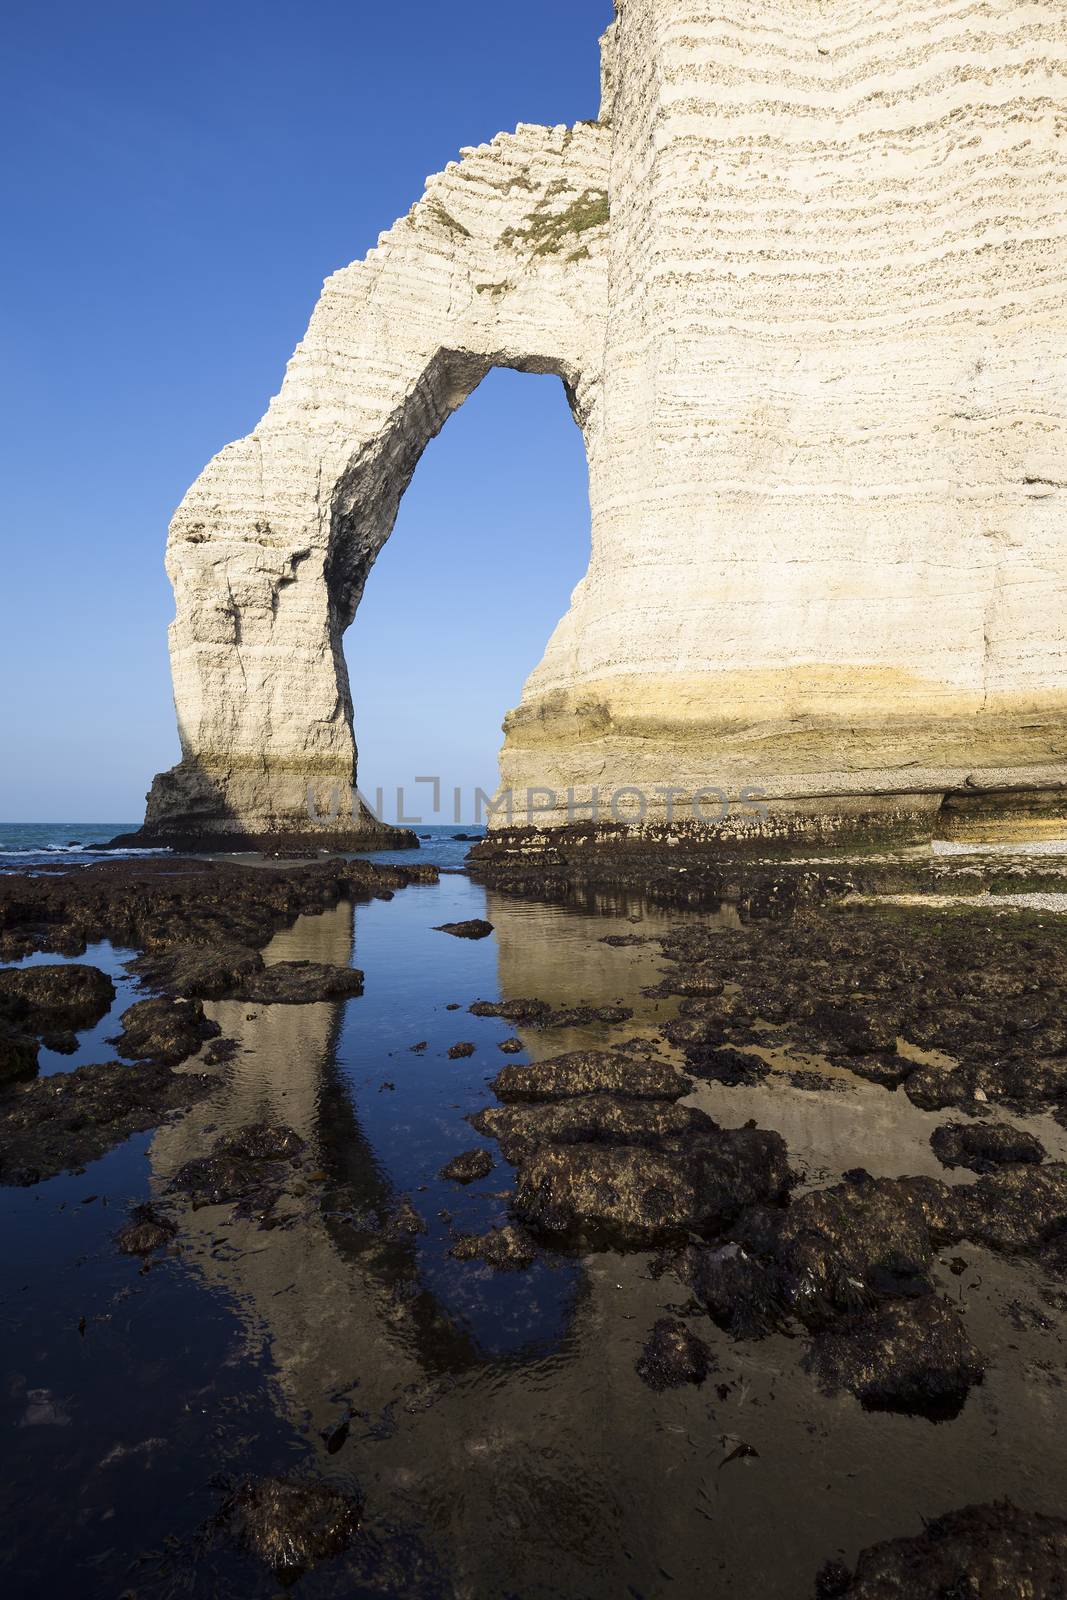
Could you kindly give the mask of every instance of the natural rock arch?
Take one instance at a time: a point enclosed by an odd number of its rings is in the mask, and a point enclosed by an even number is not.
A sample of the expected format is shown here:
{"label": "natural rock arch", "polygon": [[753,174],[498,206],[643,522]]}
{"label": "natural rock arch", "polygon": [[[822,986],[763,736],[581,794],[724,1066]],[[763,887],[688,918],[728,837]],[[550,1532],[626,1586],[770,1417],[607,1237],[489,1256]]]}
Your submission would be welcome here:
{"label": "natural rock arch", "polygon": [[269,413],[250,436],[220,452],[193,486],[172,520],[166,561],[177,604],[170,646],[183,761],[154,782],[145,827],[157,837],[241,838],[324,832],[308,816],[307,793],[342,796],[334,831],[343,837],[372,827],[367,816],[350,816],[356,769],[351,697],[342,645],[373,562],[391,532],[400,502],[425,446],[494,366],[560,376],[592,456],[603,332],[607,130],[591,123],[573,129],[524,126],[470,151],[429,182],[425,196],[365,259],[330,277]]}
{"label": "natural rock arch", "polygon": [[493,364],[561,374],[586,439],[592,522],[591,566],[506,726],[501,782],[515,792],[545,785],[560,797],[543,823],[556,831],[593,796],[636,785],[649,797],[646,826],[676,837],[688,798],[706,786],[768,795],[765,819],[740,818],[735,831],[834,838],[881,824],[928,835],[941,808],[1042,806],[1060,816],[1067,775],[1067,546],[1063,514],[1067,433],[1067,171],[1057,153],[1067,111],[1067,25],[1056,7],[913,0],[870,12],[851,4],[730,3],[711,13],[701,0],[621,0],[605,42],[602,118],[570,129],[525,126],[461,155],[365,259],[330,277],[279,395],[254,433],[214,459],[173,518],[167,560],[177,602],[171,647],[183,761],[153,785],[146,826],[153,838],[307,833],[306,783],[351,785],[356,758],[340,637],[424,443]]}

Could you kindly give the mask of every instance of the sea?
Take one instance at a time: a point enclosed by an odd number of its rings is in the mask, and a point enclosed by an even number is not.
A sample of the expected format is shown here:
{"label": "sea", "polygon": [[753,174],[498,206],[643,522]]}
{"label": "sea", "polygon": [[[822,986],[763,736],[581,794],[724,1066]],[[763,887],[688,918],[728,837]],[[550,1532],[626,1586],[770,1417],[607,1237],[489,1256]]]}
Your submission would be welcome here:
{"label": "sea", "polygon": [[[168,850],[129,848],[115,851],[104,848],[112,838],[137,831],[140,822],[125,821],[96,823],[70,822],[41,823],[0,822],[0,875],[86,865],[103,860],[171,855]],[[359,852],[329,852],[364,856],[376,862],[410,862],[415,859],[436,865],[443,871],[459,871],[473,840],[485,837],[485,827],[459,824],[419,827],[420,848],[417,855],[409,849]],[[264,859],[253,852],[239,853],[243,859]]]}

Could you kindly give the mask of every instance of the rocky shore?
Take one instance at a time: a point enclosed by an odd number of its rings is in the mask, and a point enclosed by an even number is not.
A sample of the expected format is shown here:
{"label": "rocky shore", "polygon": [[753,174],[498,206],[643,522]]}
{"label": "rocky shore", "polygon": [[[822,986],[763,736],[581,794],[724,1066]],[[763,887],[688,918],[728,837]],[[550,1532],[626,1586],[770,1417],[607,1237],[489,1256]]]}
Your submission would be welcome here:
{"label": "rocky shore", "polygon": [[[1040,1286],[1040,1316],[1053,1328],[1067,1309],[1067,1163],[1046,1130],[1067,1124],[1067,924],[1055,917],[1002,911],[988,901],[942,911],[866,902],[873,874],[902,866],[761,872],[734,885],[729,926],[715,901],[656,926],[587,937],[620,980],[588,1000],[538,984],[534,948],[518,958],[523,986],[502,981],[499,1000],[458,993],[443,1010],[464,1013],[470,1038],[438,1037],[442,1071],[495,1054],[461,1141],[435,1169],[456,1293],[522,1297],[524,1284],[565,1264],[612,1262],[618,1334],[634,1324],[629,1374],[651,1408],[682,1394],[707,1395],[711,1416],[763,1348],[807,1415],[889,1415],[909,1426],[959,1427],[1008,1356],[955,1288],[973,1253]],[[174,859],[0,879],[0,956],[33,964],[0,968],[0,1186],[28,1188],[93,1161],[134,1132],[191,1117],[238,1071],[244,1016],[270,1033],[303,1008],[365,999],[362,970],[326,960],[266,960],[265,946],[298,919],[436,881],[435,869],[334,860],[279,867]],[[254,1255],[266,1233],[313,1253],[320,1230],[387,1285],[388,1325],[418,1339],[445,1325],[449,1350],[467,1347],[419,1276],[418,1253],[435,1220],[420,1195],[384,1185],[338,1100],[325,1152],[288,1121],[259,1114],[220,1127],[208,1120],[113,1237],[116,1249],[147,1264],[179,1253],[202,1211],[215,1244],[235,1228]],[[1064,1526],[1038,1512],[975,1502],[796,1582],[819,1600],[932,1600],[977,1593],[1011,1562],[1006,1598],[1062,1593],[1067,1579]],[[227,1489],[209,1533],[287,1583],[320,1562],[367,1566],[362,1488],[306,1473],[242,1478]],[[768,1116],[776,1093],[848,1094],[850,1085],[907,1114],[935,1115],[922,1168],[874,1175],[858,1161],[814,1173]],[[114,1012],[113,1059],[35,1077],[39,1051],[58,1049]],[[492,935],[499,913],[449,924],[427,918],[427,936],[466,960]],[[114,979],[79,956],[102,940],[122,949],[142,997],[117,1005]],[[638,1451],[656,1413],[630,1412],[628,1444]],[[324,1431],[326,1456],[344,1446],[353,1412]],[[761,1450],[739,1436],[723,1461],[758,1462]],[[489,1227],[469,1223],[489,1190],[499,1202]],[[423,1038],[403,1054],[423,1066],[428,1046]],[[396,1092],[399,1063],[378,1092]]]}

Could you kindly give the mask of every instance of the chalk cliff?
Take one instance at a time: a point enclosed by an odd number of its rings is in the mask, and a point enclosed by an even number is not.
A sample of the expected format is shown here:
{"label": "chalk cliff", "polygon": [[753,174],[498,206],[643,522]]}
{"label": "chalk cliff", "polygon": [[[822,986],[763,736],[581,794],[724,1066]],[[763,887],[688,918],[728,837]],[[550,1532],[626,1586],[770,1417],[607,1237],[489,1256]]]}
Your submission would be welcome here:
{"label": "chalk cliff", "polygon": [[601,119],[555,130],[525,125],[461,155],[367,257],[330,277],[277,397],[253,433],[212,460],[173,518],[166,561],[177,599],[171,646],[183,762],[154,782],[146,825],[154,836],[321,833],[306,812],[308,782],[324,808],[338,786],[337,837],[369,826],[349,805],[356,764],[351,697],[340,643],[423,448],[493,365],[560,375],[586,443],[590,475],[592,562],[506,725],[500,772],[520,825],[533,787],[541,832],[588,816],[594,787],[603,817],[691,828],[694,791],[760,789],[770,810],[735,805],[727,831],[832,837],[883,823],[913,834],[977,810],[1067,816],[1067,518],[1067,162],[1067,13],[1021,0],[801,1],[622,0],[605,42]]}

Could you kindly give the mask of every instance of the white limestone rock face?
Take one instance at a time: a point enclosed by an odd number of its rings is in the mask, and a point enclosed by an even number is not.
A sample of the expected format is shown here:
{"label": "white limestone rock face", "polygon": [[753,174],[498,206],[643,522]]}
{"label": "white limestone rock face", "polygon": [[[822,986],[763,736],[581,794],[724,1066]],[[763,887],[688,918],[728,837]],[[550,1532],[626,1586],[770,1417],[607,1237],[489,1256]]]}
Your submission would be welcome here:
{"label": "white limestone rock face", "polygon": [[561,375],[585,438],[590,472],[592,563],[505,727],[501,772],[519,823],[529,788],[556,792],[539,822],[550,830],[626,785],[645,792],[647,826],[682,815],[694,790],[759,788],[773,800],[766,829],[827,835],[871,815],[929,830],[945,795],[1057,795],[1067,780],[1067,645],[1065,641],[1067,436],[1067,165],[1056,158],[1067,120],[1067,13],[1043,3],[900,0],[892,6],[758,0],[623,0],[605,43],[602,121],[565,130],[522,126],[452,163],[367,258],[330,278],[278,396],[254,433],[213,460],[174,516],[167,558],[178,604],[171,651],[184,761],[154,785],[147,823],[159,833],[240,829],[266,835],[308,830],[306,784],[347,796],[356,770],[342,639],[423,446],[494,364]]}

